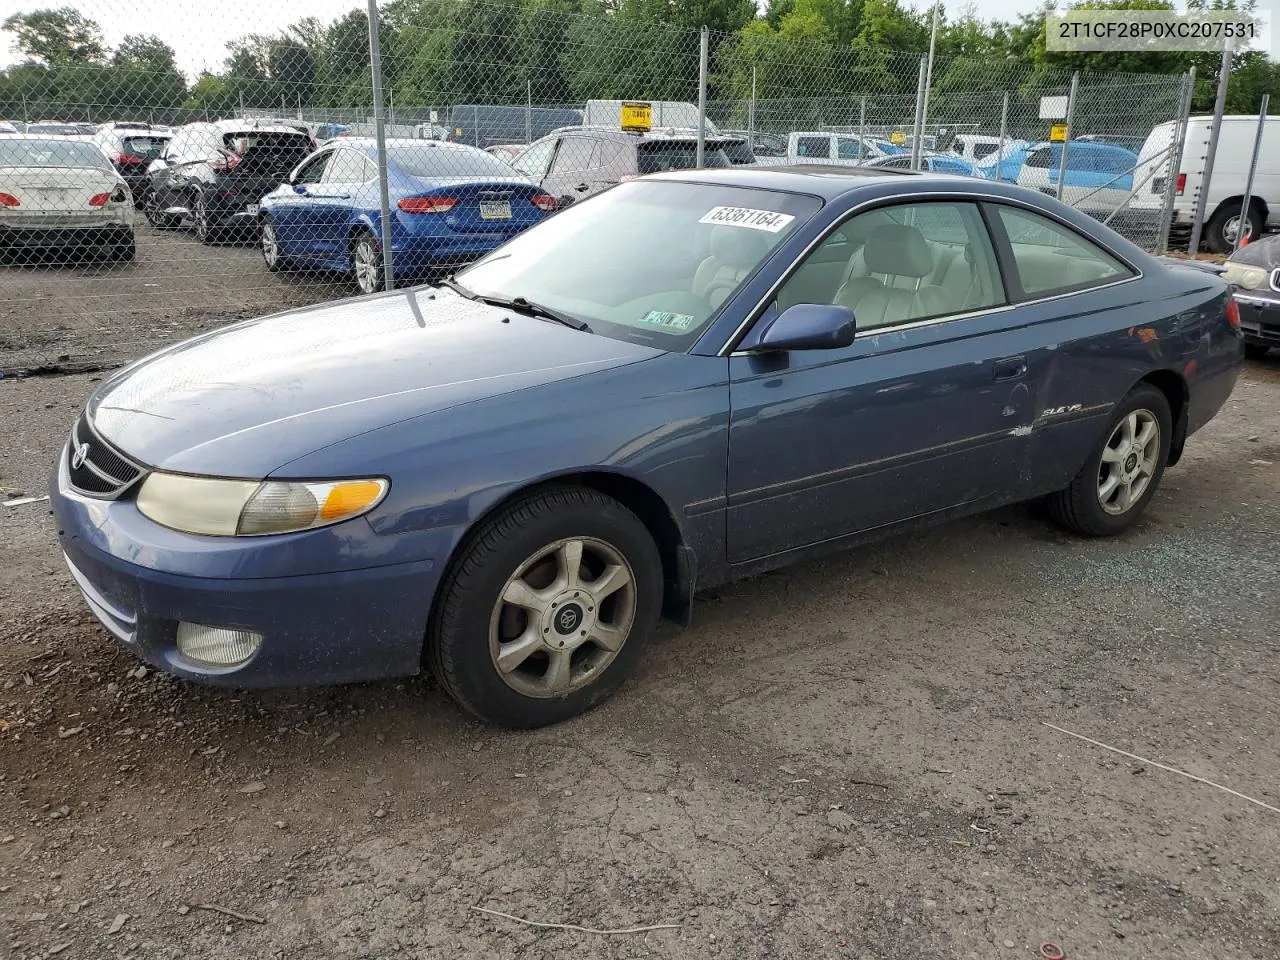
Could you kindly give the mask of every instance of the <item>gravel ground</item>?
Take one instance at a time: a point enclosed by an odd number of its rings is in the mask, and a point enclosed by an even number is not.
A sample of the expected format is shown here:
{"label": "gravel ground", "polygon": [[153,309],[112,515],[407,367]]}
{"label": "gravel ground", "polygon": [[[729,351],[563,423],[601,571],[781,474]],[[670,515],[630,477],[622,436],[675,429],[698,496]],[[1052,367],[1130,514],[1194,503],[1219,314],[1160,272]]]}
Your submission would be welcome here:
{"label": "gravel ground", "polygon": [[[664,629],[640,675],[598,711],[553,729],[513,735],[466,719],[427,681],[249,694],[203,688],[140,669],[91,620],[60,559],[46,503],[0,509],[0,957],[23,958],[466,957],[1037,958],[1042,941],[1058,943],[1070,960],[1161,957],[1253,960],[1280,955],[1280,813],[1062,734],[1045,721],[1207,778],[1280,808],[1276,543],[1280,522],[1280,363],[1250,366],[1223,414],[1193,440],[1137,530],[1117,541],[1087,542],[1062,534],[1031,507],[1015,508],[742,583],[699,599],[691,629]],[[89,374],[0,380],[0,489],[34,494],[96,378]],[[531,927],[476,911],[477,906],[536,921],[614,928],[668,924],[674,927],[612,936]]]}

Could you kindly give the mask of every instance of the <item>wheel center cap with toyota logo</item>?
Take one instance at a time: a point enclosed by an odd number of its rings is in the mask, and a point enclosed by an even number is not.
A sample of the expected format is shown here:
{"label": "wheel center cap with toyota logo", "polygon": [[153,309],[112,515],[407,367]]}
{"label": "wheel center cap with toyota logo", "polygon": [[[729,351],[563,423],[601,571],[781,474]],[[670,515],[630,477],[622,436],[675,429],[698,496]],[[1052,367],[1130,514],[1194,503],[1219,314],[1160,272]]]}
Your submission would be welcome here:
{"label": "wheel center cap with toyota logo", "polygon": [[569,603],[558,610],[554,615],[553,624],[557,633],[567,636],[578,630],[584,618],[582,609],[577,603]]}

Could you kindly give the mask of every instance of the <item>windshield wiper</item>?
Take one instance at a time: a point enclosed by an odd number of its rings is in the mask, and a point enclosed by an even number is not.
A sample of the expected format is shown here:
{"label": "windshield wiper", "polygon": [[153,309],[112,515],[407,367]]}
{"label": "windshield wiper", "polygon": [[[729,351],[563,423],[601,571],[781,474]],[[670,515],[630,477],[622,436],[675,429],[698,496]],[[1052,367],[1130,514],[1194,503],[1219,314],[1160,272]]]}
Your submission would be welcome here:
{"label": "windshield wiper", "polygon": [[591,332],[589,324],[569,314],[530,301],[522,296],[506,299],[479,294],[460,284],[450,276],[439,280],[439,285],[450,289],[469,300],[478,301],[500,308],[511,309],[533,316],[544,318],[582,332]]}

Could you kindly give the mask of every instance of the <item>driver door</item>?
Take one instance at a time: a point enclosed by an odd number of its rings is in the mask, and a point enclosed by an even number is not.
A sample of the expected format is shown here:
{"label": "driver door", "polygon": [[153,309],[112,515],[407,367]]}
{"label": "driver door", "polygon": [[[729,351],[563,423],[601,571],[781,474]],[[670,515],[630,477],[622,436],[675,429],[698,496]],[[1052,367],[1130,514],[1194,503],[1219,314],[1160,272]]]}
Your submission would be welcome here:
{"label": "driver door", "polygon": [[318,255],[322,247],[322,226],[319,221],[322,201],[312,194],[318,190],[335,151],[331,149],[316,154],[302,164],[282,190],[274,196],[270,205],[270,215],[275,227],[282,254],[299,259],[306,259]]}
{"label": "driver door", "polygon": [[1020,331],[1007,301],[991,240],[975,204],[948,201],[904,204],[878,208],[848,220],[794,270],[756,326],[795,303],[840,303],[853,309],[858,327],[855,343],[843,348],[772,353],[735,352],[730,358],[731,402],[727,532],[729,561],[740,563],[957,508],[1005,498],[1024,481],[1023,463],[1033,411],[1032,396],[1048,357],[1029,348],[1036,331]]}

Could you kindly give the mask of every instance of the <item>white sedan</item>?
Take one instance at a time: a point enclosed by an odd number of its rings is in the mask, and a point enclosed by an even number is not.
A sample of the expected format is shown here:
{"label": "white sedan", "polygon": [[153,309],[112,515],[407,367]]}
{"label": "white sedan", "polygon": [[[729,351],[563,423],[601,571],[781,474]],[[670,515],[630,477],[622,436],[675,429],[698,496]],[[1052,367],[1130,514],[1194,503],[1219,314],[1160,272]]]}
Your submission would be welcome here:
{"label": "white sedan", "polygon": [[0,257],[9,262],[42,253],[56,253],[78,259],[90,257],[126,261],[134,259],[133,201],[128,187],[107,156],[90,141],[56,137],[10,136],[0,138]]}

